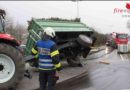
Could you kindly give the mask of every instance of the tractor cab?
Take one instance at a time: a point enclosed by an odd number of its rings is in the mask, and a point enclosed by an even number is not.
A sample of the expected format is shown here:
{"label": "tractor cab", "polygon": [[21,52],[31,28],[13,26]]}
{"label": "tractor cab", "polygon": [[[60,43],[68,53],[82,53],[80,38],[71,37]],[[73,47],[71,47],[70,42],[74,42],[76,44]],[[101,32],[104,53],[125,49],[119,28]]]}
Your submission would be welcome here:
{"label": "tractor cab", "polygon": [[6,14],[4,10],[0,10],[0,33],[4,33],[5,32],[4,29],[4,19]]}

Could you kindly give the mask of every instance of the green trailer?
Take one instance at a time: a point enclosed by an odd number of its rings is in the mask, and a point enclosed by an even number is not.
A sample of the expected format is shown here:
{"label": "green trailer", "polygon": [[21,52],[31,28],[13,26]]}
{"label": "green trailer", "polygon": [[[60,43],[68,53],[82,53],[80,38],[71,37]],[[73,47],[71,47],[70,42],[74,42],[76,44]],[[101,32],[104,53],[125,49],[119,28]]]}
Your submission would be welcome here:
{"label": "green trailer", "polygon": [[29,31],[29,34],[26,45],[24,52],[24,56],[27,56],[31,54],[31,50],[34,45],[35,45],[37,41],[43,37],[42,29],[43,31],[46,27],[50,27],[54,29],[56,33],[56,38],[53,40],[55,41],[60,52],[60,59],[66,59],[69,65],[74,66],[76,66],[80,64],[80,58],[82,55],[85,59],[86,58],[91,49],[90,47],[93,46],[96,40],[96,39],[93,35],[93,31],[88,27],[84,24],[79,22],[59,21],[47,20],[39,20],[35,19],[37,20],[32,20],[31,27]]}

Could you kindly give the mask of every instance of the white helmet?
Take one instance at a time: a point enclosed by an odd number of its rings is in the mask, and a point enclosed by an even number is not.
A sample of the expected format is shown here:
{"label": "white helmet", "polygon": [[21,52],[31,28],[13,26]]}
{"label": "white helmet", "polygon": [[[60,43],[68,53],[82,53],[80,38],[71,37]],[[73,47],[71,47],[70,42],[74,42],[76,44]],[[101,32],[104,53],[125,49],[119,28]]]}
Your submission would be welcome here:
{"label": "white helmet", "polygon": [[45,33],[49,36],[53,38],[55,37],[55,31],[50,27],[48,27],[44,29],[44,33]]}

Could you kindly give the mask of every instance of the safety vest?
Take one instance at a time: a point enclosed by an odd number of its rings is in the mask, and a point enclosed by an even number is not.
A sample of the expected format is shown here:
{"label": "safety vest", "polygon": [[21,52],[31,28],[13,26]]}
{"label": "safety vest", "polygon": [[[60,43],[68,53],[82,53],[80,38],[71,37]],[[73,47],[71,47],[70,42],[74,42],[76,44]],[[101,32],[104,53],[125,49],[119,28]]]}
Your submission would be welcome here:
{"label": "safety vest", "polygon": [[36,46],[38,50],[38,52],[33,48],[32,47],[32,52],[37,55],[34,57],[39,57],[39,64],[38,68],[41,70],[52,70],[56,69],[56,68],[61,66],[60,63],[55,66],[52,61],[52,57],[58,54],[59,54],[58,50],[54,51],[55,52],[50,53],[50,49],[54,43],[52,40],[47,41],[39,40],[36,45]]}

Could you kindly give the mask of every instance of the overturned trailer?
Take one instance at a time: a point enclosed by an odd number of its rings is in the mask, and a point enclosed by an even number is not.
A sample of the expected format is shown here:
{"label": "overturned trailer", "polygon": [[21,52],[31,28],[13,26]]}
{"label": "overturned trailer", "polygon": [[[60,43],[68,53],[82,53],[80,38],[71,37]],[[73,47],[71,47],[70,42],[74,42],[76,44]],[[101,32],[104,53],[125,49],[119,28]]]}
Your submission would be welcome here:
{"label": "overturned trailer", "polygon": [[[60,52],[60,59],[66,59],[69,65],[74,66],[78,66],[80,63],[80,56],[84,56],[82,57],[86,58],[91,49],[91,48],[94,44],[96,40],[96,39],[93,35],[93,31],[88,27],[84,24],[79,22],[73,22],[61,21],[43,20],[32,20],[31,29],[30,27],[29,34],[26,45],[24,52],[24,55],[27,56],[31,54],[31,50],[34,45],[35,45],[37,41],[43,37],[42,29],[43,31],[46,27],[50,27],[54,29],[56,33],[56,38],[53,40],[55,41]],[[30,60],[31,66],[35,66],[37,65],[36,62],[38,61],[34,60]]]}

